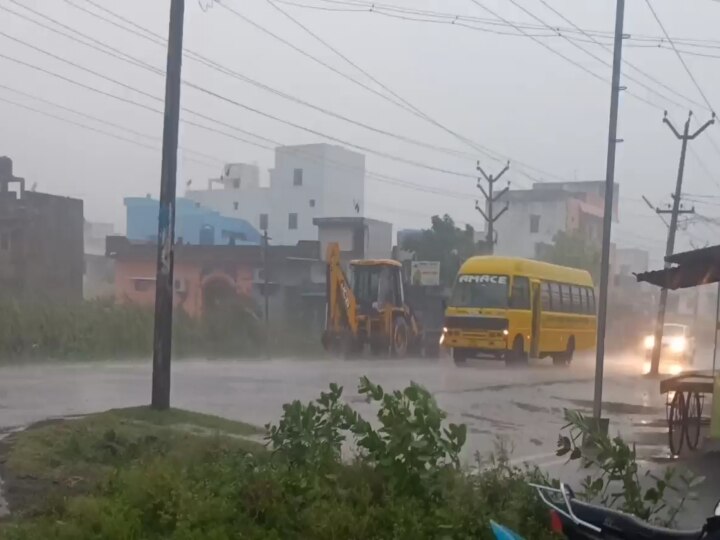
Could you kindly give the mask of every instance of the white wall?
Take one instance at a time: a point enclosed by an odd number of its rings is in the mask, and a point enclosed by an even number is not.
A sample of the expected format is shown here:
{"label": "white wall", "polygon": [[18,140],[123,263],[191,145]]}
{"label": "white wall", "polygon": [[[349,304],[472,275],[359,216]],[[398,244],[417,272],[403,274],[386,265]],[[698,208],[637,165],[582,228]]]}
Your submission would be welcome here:
{"label": "white wall", "polygon": [[[189,190],[185,196],[225,215],[243,218],[259,229],[260,223],[260,214],[266,213],[269,217],[268,233],[274,245],[293,245],[302,240],[318,240],[318,231],[313,222],[315,217],[364,216],[365,159],[363,155],[349,151],[341,147],[325,144],[312,144],[276,148],[275,167],[270,170],[270,187],[259,187],[259,175],[255,166],[244,164],[232,164],[222,172],[229,173],[220,185],[211,190]],[[302,186],[294,185],[294,169],[302,169]],[[289,216],[292,212],[298,215],[297,229],[289,229]],[[242,181],[239,189],[234,189],[233,175],[242,175]],[[356,202],[359,207],[359,213],[353,208]]]}
{"label": "white wall", "polygon": [[[498,236],[498,242],[495,248],[495,254],[499,255],[530,258],[535,258],[535,244],[540,243],[552,243],[557,232],[566,228],[567,208],[565,199],[557,201],[511,201],[508,211],[496,221],[495,226]],[[530,225],[531,215],[540,215],[539,229],[537,233],[531,233]]]}
{"label": "white wall", "polygon": [[392,255],[392,223],[376,221],[368,221],[365,233],[365,257],[370,259],[375,258],[390,258]]}

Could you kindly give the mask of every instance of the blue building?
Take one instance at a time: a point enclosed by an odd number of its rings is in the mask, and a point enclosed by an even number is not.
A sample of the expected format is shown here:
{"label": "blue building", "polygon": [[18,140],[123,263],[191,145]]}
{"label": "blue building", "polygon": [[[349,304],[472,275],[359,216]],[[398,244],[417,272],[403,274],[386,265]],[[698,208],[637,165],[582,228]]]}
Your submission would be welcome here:
{"label": "blue building", "polygon": [[[262,240],[261,235],[249,222],[243,219],[223,216],[219,212],[208,209],[189,199],[178,198],[176,202],[175,229],[176,242],[194,245],[247,245],[260,244]],[[124,199],[127,218],[127,238],[132,241],[148,241],[155,242],[157,238],[159,201],[149,198],[129,197]]]}

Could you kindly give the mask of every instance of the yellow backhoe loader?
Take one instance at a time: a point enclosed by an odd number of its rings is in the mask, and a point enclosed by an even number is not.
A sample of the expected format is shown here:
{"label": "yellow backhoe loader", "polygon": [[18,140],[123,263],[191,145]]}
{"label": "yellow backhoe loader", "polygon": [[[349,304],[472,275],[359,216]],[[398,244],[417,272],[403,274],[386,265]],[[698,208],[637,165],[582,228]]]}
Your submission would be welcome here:
{"label": "yellow backhoe loader", "polygon": [[397,357],[421,353],[423,348],[423,333],[419,323],[412,310],[405,302],[404,295],[401,263],[390,259],[371,259],[350,261],[349,280],[341,266],[339,244],[332,243],[327,246],[327,302],[326,323],[322,338],[323,345],[326,350],[346,355],[360,355],[367,344],[374,355],[391,355]]}

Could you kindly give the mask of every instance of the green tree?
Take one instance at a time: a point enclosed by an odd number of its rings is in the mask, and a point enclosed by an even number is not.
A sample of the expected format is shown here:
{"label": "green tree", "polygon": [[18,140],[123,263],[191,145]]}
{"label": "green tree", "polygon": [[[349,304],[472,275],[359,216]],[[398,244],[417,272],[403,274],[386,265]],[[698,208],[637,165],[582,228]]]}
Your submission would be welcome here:
{"label": "green tree", "polygon": [[599,277],[601,254],[599,248],[589,243],[585,237],[580,233],[576,231],[570,232],[560,231],[553,237],[553,244],[543,244],[538,247],[538,258],[544,261],[565,266],[582,269],[589,271],[595,281]]}
{"label": "green tree", "polygon": [[431,218],[431,228],[422,230],[421,234],[408,237],[401,247],[405,250],[413,252],[417,260],[440,261],[440,275],[442,284],[449,285],[453,283],[460,266],[466,259],[478,253],[478,247],[474,240],[474,229],[468,225],[463,229],[456,227],[454,220],[447,213],[441,217],[436,215]]}

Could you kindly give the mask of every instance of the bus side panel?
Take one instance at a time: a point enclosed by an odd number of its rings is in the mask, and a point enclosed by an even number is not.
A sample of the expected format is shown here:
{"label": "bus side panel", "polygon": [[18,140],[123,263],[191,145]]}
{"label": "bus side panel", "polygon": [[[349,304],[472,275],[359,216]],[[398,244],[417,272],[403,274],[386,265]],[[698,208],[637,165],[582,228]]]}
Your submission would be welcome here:
{"label": "bus side panel", "polygon": [[591,350],[595,348],[596,344],[596,316],[584,315],[584,316],[577,317],[582,320],[582,330],[577,331],[576,344],[576,350]]}
{"label": "bus side panel", "polygon": [[532,312],[529,310],[524,310],[508,309],[507,312],[508,321],[509,321],[508,327],[507,348],[511,349],[513,345],[515,337],[518,335],[522,335],[524,346],[524,350],[526,353],[530,351],[530,338],[532,330]]}
{"label": "bus side panel", "polygon": [[565,351],[569,334],[563,320],[564,314],[552,312],[544,312],[541,318],[541,350],[545,353],[551,353]]}

